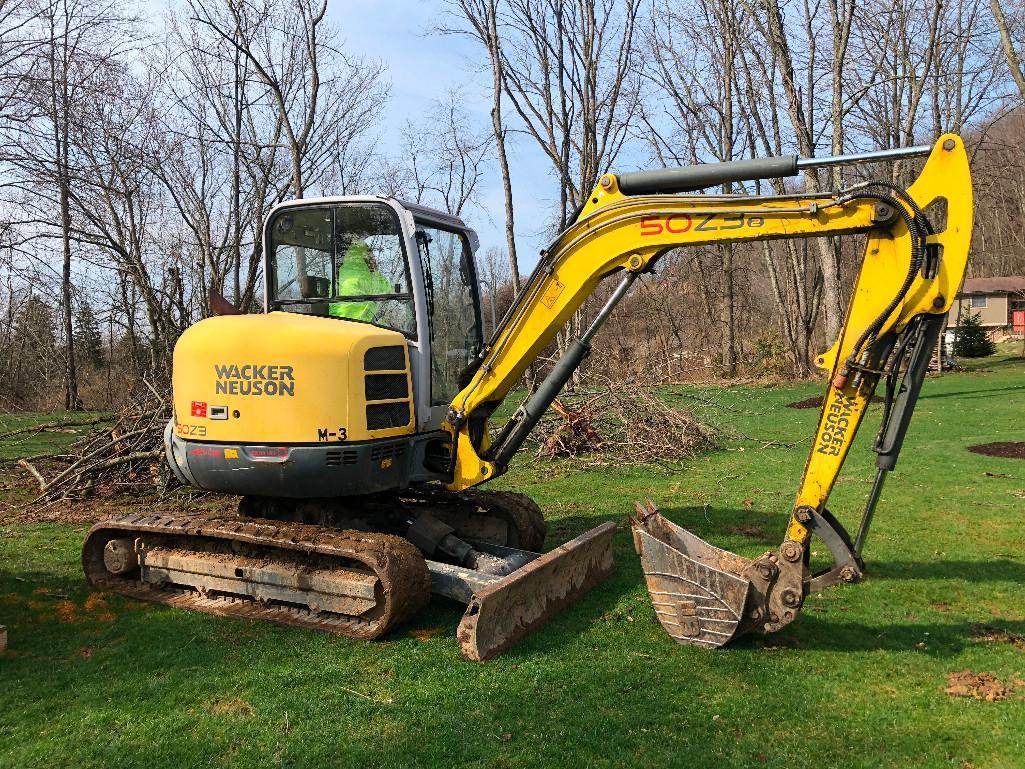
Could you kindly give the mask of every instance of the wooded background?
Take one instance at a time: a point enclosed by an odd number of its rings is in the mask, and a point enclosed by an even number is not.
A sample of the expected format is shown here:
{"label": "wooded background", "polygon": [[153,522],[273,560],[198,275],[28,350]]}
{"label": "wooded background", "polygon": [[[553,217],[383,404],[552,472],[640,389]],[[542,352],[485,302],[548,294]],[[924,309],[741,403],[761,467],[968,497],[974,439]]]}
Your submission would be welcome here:
{"label": "wooded background", "polygon": [[[1025,41],[1025,7],[995,0],[437,0],[437,24],[424,34],[468,37],[480,55],[465,87],[488,91],[491,116],[468,109],[463,89],[439,93],[433,110],[404,127],[402,152],[388,155],[378,149],[380,107],[389,97],[388,64],[365,56],[326,20],[327,0],[184,1],[167,13],[155,34],[130,4],[89,0],[0,0],[0,409],[104,408],[117,405],[142,381],[166,388],[174,340],[188,325],[209,314],[208,291],[213,287],[246,311],[260,311],[262,299],[262,223],[271,206],[290,197],[380,192],[446,209],[472,222],[481,212],[481,181],[493,174],[502,180],[505,208],[489,214],[505,224],[506,245],[478,255],[488,317],[493,302],[499,315],[520,285],[511,164],[516,146],[536,146],[550,163],[549,187],[557,203],[549,221],[530,223],[555,234],[604,172],[641,157],[648,168],[791,153],[808,156],[928,143],[945,130],[963,133],[971,148],[977,215],[970,275],[1025,274],[1025,77],[1020,57]],[[690,249],[669,255],[622,306],[599,341],[604,370],[650,382],[745,374],[806,376],[815,353],[838,330],[860,253],[858,243],[823,240]],[[907,184],[919,165],[906,162],[884,167],[805,171],[799,182],[750,184],[748,192],[836,189],[871,174]]]}

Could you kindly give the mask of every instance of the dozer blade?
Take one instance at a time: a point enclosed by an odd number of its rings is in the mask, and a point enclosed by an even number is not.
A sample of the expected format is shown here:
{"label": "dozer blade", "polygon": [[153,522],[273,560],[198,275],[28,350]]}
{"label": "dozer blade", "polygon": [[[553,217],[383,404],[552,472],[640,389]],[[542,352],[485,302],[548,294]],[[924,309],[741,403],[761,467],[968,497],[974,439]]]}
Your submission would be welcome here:
{"label": "dozer blade", "polygon": [[508,575],[490,583],[474,592],[457,630],[457,635],[463,657],[475,661],[483,661],[500,654],[607,577],[613,570],[612,538],[616,527],[615,522],[608,522],[540,556]]}
{"label": "dozer blade", "polygon": [[637,503],[637,518],[631,518],[635,545],[641,561],[651,599],[660,623],[677,642],[709,648],[720,648],[744,630],[742,624],[751,587],[750,581],[744,575],[752,561],[713,546],[662,516],[650,501],[647,508]]}

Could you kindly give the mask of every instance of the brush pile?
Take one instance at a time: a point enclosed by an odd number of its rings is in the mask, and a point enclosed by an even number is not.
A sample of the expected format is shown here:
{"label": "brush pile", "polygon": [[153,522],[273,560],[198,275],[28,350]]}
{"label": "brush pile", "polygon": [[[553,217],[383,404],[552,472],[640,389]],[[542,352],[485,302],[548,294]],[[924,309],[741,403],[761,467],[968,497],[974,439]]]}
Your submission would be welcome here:
{"label": "brush pile", "polygon": [[17,463],[33,476],[39,487],[39,494],[34,503],[47,503],[69,498],[79,498],[97,494],[128,493],[163,488],[167,483],[169,474],[163,456],[163,430],[171,415],[170,401],[148,386],[142,393],[133,394],[122,409],[109,417],[98,417],[87,420],[46,423],[0,437],[9,440],[28,431],[66,430],[73,425],[97,425],[60,454],[47,454],[21,458]]}
{"label": "brush pile", "polygon": [[541,420],[531,437],[538,458],[550,459],[568,457],[585,459],[591,465],[618,463],[676,463],[691,458],[715,445],[716,432],[686,411],[675,408],[643,388],[614,384],[610,381],[602,381],[599,388],[577,393],[568,393],[561,396]]}

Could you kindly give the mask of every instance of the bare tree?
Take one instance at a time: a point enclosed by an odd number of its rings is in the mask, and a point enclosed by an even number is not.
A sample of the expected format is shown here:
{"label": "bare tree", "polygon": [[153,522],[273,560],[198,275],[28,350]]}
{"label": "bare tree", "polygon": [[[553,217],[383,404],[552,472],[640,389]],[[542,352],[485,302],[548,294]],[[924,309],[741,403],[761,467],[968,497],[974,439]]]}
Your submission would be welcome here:
{"label": "bare tree", "polygon": [[[789,121],[788,131],[780,131],[773,137],[782,139],[802,156],[814,156],[824,137],[829,136],[828,147],[835,153],[843,152],[845,137],[842,117],[863,94],[848,88],[844,75],[847,70],[853,6],[848,0],[831,0],[828,5],[808,4],[789,6],[797,17],[795,21],[784,16],[784,6],[777,0],[766,0],[764,7],[748,0],[741,0],[753,31],[743,54],[756,64],[746,72],[757,75],[761,81],[757,88],[774,91],[769,109],[774,111],[781,106]],[[822,308],[826,338],[835,339],[842,323],[840,256],[838,245],[832,238],[814,241],[822,283]],[[807,169],[804,173],[804,188],[813,194],[823,188],[817,169]],[[830,84],[827,100],[818,84],[825,77]],[[838,187],[840,179],[835,171],[830,181]]]}
{"label": "bare tree", "polygon": [[1011,32],[1009,23],[999,0],[990,0],[991,11],[998,30],[1002,47],[1010,73],[1017,87],[1021,99],[1025,102],[1025,70],[1023,70],[1021,59],[1017,51]]}
{"label": "bare tree", "polygon": [[479,204],[480,187],[494,142],[493,136],[474,125],[470,115],[463,105],[463,95],[459,89],[452,89],[443,101],[438,101],[421,121],[407,123],[403,132],[405,153],[409,164],[410,178],[416,202],[435,205],[460,217],[468,204]]}
{"label": "bare tree", "polygon": [[8,161],[22,174],[22,190],[26,193],[45,190],[47,194],[26,200],[39,214],[31,223],[43,238],[55,233],[61,244],[61,327],[63,338],[65,408],[81,408],[75,359],[73,319],[73,265],[71,196],[77,161],[73,150],[79,140],[90,128],[79,119],[81,104],[103,90],[104,85],[96,75],[101,66],[122,54],[130,40],[127,32],[130,21],[116,5],[88,0],[41,0],[30,6],[33,32],[40,44],[14,64],[20,87],[17,96],[21,118],[10,141],[15,149]]}
{"label": "bare tree", "polygon": [[[229,2],[223,15],[217,16],[204,4],[191,0],[190,7],[195,19],[208,27],[242,54],[248,62],[253,77],[266,88],[280,121],[290,162],[292,195],[297,198],[303,197],[308,186],[317,181],[329,165],[339,132],[350,134],[360,131],[372,123],[383,93],[383,65],[347,56],[333,46],[333,34],[325,21],[328,0],[263,0],[259,3]],[[338,67],[329,78],[325,58],[329,58]]]}
{"label": "bare tree", "polygon": [[628,127],[637,105],[637,79],[633,66],[636,26],[641,4],[639,0],[510,0],[499,34],[503,35],[502,53],[506,92],[526,131],[547,156],[558,179],[560,206],[557,227],[564,227],[597,180],[598,175],[614,163],[628,137]]}
{"label": "bare tree", "polygon": [[[654,157],[663,165],[685,165],[701,160],[730,161],[743,156],[748,147],[740,103],[738,56],[740,28],[735,13],[735,5],[724,0],[716,0],[701,4],[697,9],[683,8],[677,3],[665,1],[658,5],[648,27],[645,41],[651,54],[644,72],[647,79],[666,103],[657,120],[642,109],[640,113],[643,134],[652,148]],[[709,321],[719,326],[721,371],[732,377],[737,371],[737,334],[736,247],[727,244],[703,249],[689,260],[706,296]],[[735,191],[730,183],[722,190],[728,194]]]}
{"label": "bare tree", "polygon": [[520,275],[515,238],[514,209],[510,167],[507,152],[508,130],[503,113],[503,98],[506,86],[506,77],[498,28],[499,0],[450,0],[449,5],[453,13],[465,26],[459,25],[454,28],[442,27],[442,32],[468,35],[479,43],[485,49],[491,76],[491,114],[492,129],[503,189],[505,213],[505,239],[513,287],[518,294],[520,287]]}

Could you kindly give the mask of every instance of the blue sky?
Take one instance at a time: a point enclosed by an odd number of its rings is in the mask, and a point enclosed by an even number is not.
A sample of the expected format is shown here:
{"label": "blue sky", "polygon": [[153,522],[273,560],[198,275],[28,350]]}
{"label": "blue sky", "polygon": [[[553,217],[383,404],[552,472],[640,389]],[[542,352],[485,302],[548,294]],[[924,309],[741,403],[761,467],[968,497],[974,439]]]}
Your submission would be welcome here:
{"label": "blue sky", "polygon": [[[432,31],[444,19],[444,2],[413,2],[398,0],[333,0],[329,6],[329,18],[343,39],[347,50],[385,61],[391,85],[391,97],[380,125],[382,152],[400,156],[400,131],[407,120],[427,111],[454,86],[461,86],[468,108],[482,126],[490,126],[490,73],[482,68],[482,53],[469,40]],[[545,241],[545,230],[557,205],[556,190],[546,160],[527,136],[514,137],[509,148],[514,188],[517,248],[523,273],[532,268]],[[494,246],[505,249],[503,196],[497,164],[488,171],[481,197],[481,210],[470,208],[463,217],[479,233],[482,250]]]}

